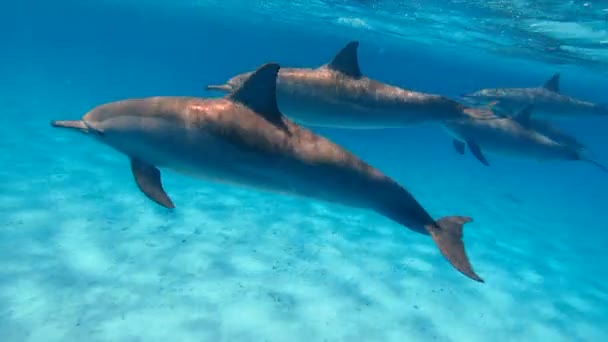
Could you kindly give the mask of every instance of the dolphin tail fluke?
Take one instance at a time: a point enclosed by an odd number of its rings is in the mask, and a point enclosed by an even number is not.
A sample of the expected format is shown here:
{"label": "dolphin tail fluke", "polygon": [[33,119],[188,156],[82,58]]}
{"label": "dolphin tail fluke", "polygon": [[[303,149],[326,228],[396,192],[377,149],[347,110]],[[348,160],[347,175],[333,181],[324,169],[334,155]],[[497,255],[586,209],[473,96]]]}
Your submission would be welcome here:
{"label": "dolphin tail fluke", "polygon": [[474,271],[465,252],[464,244],[462,240],[463,232],[463,225],[473,220],[469,217],[459,216],[450,216],[439,219],[434,225],[427,225],[426,228],[443,255],[456,269],[468,277],[479,282],[485,282]]}

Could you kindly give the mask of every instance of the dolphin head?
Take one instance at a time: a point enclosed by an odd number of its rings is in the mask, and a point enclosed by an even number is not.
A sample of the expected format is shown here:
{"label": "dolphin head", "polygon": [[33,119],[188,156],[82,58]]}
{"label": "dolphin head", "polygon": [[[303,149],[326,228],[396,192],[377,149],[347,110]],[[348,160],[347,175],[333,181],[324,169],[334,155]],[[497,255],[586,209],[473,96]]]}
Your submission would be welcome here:
{"label": "dolphin head", "polygon": [[51,121],[51,126],[70,130],[84,134],[103,144],[131,157],[137,157],[142,160],[155,161],[165,157],[165,151],[171,147],[170,141],[182,137],[184,122],[179,110],[174,110],[181,107],[181,99],[145,98],[146,99],[131,99],[112,102],[100,105],[87,112],[80,120],[59,120]]}
{"label": "dolphin head", "polygon": [[88,112],[78,120],[57,120],[51,121],[51,126],[60,128],[69,129],[86,135],[121,152],[131,155],[145,153],[151,153],[159,143],[169,138],[180,124],[178,117],[172,117],[172,113],[166,113],[160,107],[159,102],[152,100],[142,100],[134,99],[107,103],[97,106]]}
{"label": "dolphin head", "polygon": [[69,129],[73,130],[102,139],[105,134],[103,127],[103,120],[99,120],[98,115],[95,115],[95,109],[94,111],[89,112],[79,120],[52,120],[50,124],[54,127]]}
{"label": "dolphin head", "polygon": [[106,132],[112,129],[112,119],[119,116],[112,111],[113,104],[104,104],[94,108],[88,112],[79,120],[55,120],[51,121],[51,125],[54,127],[70,129],[92,136],[98,139],[103,140],[106,136]]}
{"label": "dolphin head", "polygon": [[246,72],[237,75],[229,79],[226,83],[217,85],[210,85],[206,86],[206,90],[215,90],[229,93],[238,88],[251,76],[252,72]]}

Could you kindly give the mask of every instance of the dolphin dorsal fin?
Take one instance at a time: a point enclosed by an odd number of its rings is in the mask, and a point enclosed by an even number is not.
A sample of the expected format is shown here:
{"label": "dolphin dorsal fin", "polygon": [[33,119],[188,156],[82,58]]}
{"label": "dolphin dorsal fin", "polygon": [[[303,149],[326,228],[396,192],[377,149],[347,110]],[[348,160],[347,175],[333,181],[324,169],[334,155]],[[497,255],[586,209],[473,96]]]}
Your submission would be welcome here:
{"label": "dolphin dorsal fin", "polygon": [[519,123],[523,125],[528,125],[530,122],[531,117],[533,108],[533,105],[528,105],[522,109],[517,115],[515,115],[513,119]]}
{"label": "dolphin dorsal fin", "polygon": [[547,80],[543,86],[546,89],[554,92],[559,93],[559,89],[560,73],[556,73],[548,80]]}
{"label": "dolphin dorsal fin", "polygon": [[274,124],[281,123],[283,116],[278,107],[276,93],[276,87],[277,77],[280,67],[278,63],[266,63],[257,69],[236,89],[230,94],[227,97],[244,105]]}
{"label": "dolphin dorsal fin", "polygon": [[357,50],[359,45],[359,41],[352,41],[347,44],[336,54],[332,60],[327,66],[329,69],[337,71],[354,78],[358,78],[362,76],[359,65],[358,58]]}

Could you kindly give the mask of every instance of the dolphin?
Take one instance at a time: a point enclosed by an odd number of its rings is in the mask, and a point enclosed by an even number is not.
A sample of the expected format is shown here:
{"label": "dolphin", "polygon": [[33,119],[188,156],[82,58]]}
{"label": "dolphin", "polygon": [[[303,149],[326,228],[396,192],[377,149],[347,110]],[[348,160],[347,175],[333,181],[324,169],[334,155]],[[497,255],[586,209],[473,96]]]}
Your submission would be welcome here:
{"label": "dolphin", "polygon": [[466,119],[445,121],[443,126],[453,138],[453,145],[458,154],[464,154],[466,145],[470,151],[483,165],[490,165],[483,151],[486,150],[505,155],[523,158],[533,158],[539,160],[553,160],[582,161],[591,163],[603,171],[608,173],[608,168],[591,159],[585,155],[583,150],[576,145],[565,143],[563,136],[568,136],[558,131],[562,140],[555,138],[551,138],[534,129],[526,119],[532,109],[528,108],[516,117],[505,117],[494,115],[493,119],[489,118],[489,113],[479,114],[473,112],[490,110],[479,108],[466,109],[473,115],[483,115],[488,118],[484,120]]}
{"label": "dolphin", "polygon": [[[281,68],[278,78],[277,95],[279,106],[282,112],[297,123],[309,126],[362,129],[396,128],[416,124],[467,117],[464,112],[465,106],[458,102],[442,96],[412,91],[377,81],[364,76],[360,69],[357,50],[359,45],[358,41],[351,41],[336,54],[330,62],[315,68]],[[229,79],[225,84],[215,85],[207,85],[205,89],[230,92],[237,88],[252,72],[244,72]]]}
{"label": "dolphin", "polygon": [[414,231],[431,237],[443,255],[458,271],[477,282],[484,282],[474,271],[467,257],[462,239],[463,225],[473,220],[466,216],[450,216],[434,220],[409,191],[341,146],[300,126],[283,115],[278,108],[276,93],[276,80],[280,67],[277,63],[268,63],[259,67],[228,95],[216,98],[180,97],[154,97],[121,100],[96,106],[79,120],[51,120],[51,126],[75,130],[94,138],[128,157],[135,182],[139,188],[149,199],[166,208],[176,207],[162,186],[160,167],[193,177],[248,188],[323,201],[373,211]]}
{"label": "dolphin", "polygon": [[489,88],[483,89],[470,93],[460,95],[464,98],[472,102],[479,104],[490,102],[497,102],[497,109],[508,112],[512,112],[529,105],[534,105],[536,111],[540,116],[556,118],[575,117],[583,115],[588,116],[608,116],[608,106],[579,99],[560,93],[560,73],[556,73],[541,86],[528,88]]}
{"label": "dolphin", "polygon": [[508,116],[523,126],[536,131],[561,144],[567,145],[576,150],[585,150],[586,146],[580,142],[577,138],[567,133],[551,123],[550,121],[533,118],[532,115],[534,109],[534,105],[529,105],[514,115]]}

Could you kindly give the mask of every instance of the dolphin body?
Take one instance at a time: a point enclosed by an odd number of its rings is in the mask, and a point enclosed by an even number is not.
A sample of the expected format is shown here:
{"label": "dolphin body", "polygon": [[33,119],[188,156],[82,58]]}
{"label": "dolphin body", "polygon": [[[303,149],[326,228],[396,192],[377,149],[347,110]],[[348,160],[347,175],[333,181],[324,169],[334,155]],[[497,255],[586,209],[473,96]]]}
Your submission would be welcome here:
{"label": "dolphin body", "polygon": [[[490,165],[482,150],[487,150],[501,154],[524,158],[534,158],[538,160],[564,160],[589,162],[600,168],[603,172],[608,172],[606,167],[587,157],[583,154],[583,149],[577,144],[570,144],[566,141],[574,138],[552,127],[553,131],[547,131],[554,135],[552,138],[534,129],[534,125],[530,123],[531,106],[527,108],[514,117],[503,117],[495,115],[493,119],[477,120],[451,120],[443,123],[444,128],[454,137],[453,145],[458,154],[464,154],[466,145],[477,159],[486,166]],[[489,111],[485,109],[468,109],[468,111]],[[484,114],[485,116],[489,116],[488,112]]]}
{"label": "dolphin body", "polygon": [[560,74],[556,73],[540,87],[522,88],[488,88],[479,90],[472,93],[462,95],[462,97],[470,101],[480,104],[491,102],[497,102],[496,108],[507,112],[513,112],[532,104],[539,116],[558,118],[585,116],[608,116],[608,106],[579,99],[560,93]]}
{"label": "dolphin body", "polygon": [[[359,45],[358,41],[351,41],[342,48],[329,63],[316,68],[281,68],[277,81],[277,91],[278,105],[282,112],[297,123],[309,126],[361,129],[395,128],[416,124],[467,117],[464,112],[465,106],[455,101],[442,96],[411,91],[374,80],[363,75],[360,70],[357,51]],[[252,72],[246,72],[234,76],[223,85],[208,85],[205,89],[230,92],[239,86]]]}
{"label": "dolphin body", "polygon": [[163,207],[174,208],[174,204],[162,187],[160,167],[195,177],[273,192],[300,196],[374,211],[418,233],[430,235],[446,259],[458,270],[470,278],[480,282],[484,282],[474,271],[467,257],[462,239],[462,226],[473,219],[463,216],[453,216],[434,220],[412,195],[397,183],[340,146],[298,125],[280,113],[276,97],[276,79],[280,68],[278,64],[268,63],[260,67],[248,77],[232,92],[221,98],[208,99],[192,97],[154,97],[122,100],[101,105],[91,110],[79,120],[51,121],[52,126],[76,130],[88,135],[124,154],[129,158],[135,183],[145,195]]}

